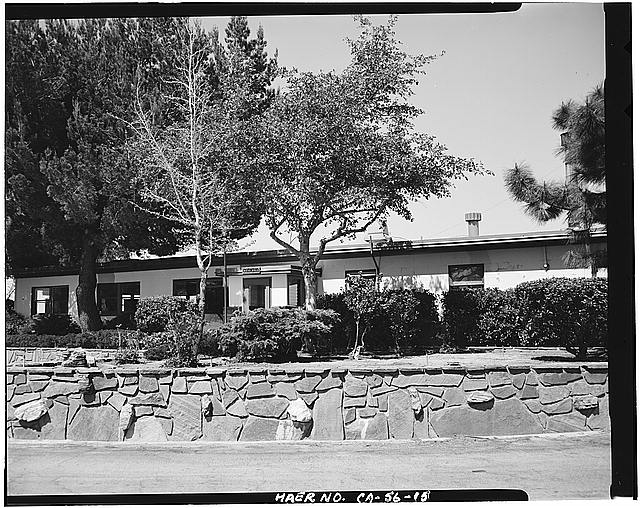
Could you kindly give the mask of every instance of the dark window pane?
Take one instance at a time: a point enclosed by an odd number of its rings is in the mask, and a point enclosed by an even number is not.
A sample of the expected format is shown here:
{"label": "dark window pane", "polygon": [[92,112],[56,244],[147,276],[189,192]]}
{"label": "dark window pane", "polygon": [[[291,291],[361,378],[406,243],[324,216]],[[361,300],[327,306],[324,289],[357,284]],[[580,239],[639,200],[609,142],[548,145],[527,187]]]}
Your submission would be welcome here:
{"label": "dark window pane", "polygon": [[52,292],[52,310],[53,314],[61,314],[65,315],[68,314],[68,286],[60,286],[51,288]]}

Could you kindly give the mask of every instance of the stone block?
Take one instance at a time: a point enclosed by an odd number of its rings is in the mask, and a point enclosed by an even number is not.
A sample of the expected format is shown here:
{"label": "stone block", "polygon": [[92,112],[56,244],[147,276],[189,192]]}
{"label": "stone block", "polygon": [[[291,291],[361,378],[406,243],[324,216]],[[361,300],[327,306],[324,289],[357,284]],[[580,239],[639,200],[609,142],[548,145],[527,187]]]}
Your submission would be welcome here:
{"label": "stone block", "polygon": [[534,399],[538,398],[539,394],[538,390],[538,386],[530,385],[525,384],[519,395],[520,400],[521,399]]}
{"label": "stone block", "polygon": [[302,393],[298,394],[301,399],[303,399],[308,406],[311,407],[317,399],[319,395],[317,391],[312,393]]}
{"label": "stone block", "polygon": [[432,410],[438,410],[444,408],[445,404],[446,403],[442,400],[438,398],[433,397],[428,407]]}
{"label": "stone block", "polygon": [[586,425],[586,417],[575,411],[567,414],[553,415],[548,417],[546,424],[547,431],[554,432],[574,432],[587,430]]}
{"label": "stone block", "polygon": [[363,397],[366,395],[368,388],[368,384],[363,380],[354,377],[349,374],[345,379],[344,385],[343,387],[345,396],[350,397]]}
{"label": "stone block", "polygon": [[584,368],[582,375],[585,381],[589,384],[603,384],[607,379],[607,370],[593,369]]}
{"label": "stone block", "polygon": [[573,398],[573,403],[574,409],[581,411],[591,411],[599,407],[598,398],[592,395],[585,395],[581,396],[577,396]]}
{"label": "stone block", "polygon": [[356,418],[356,409],[352,407],[353,408],[346,408],[344,411],[344,421],[345,425],[349,424],[355,420]]}
{"label": "stone block", "polygon": [[341,389],[334,388],[320,393],[313,408],[313,420],[314,424],[311,434],[311,438],[315,440],[323,440],[340,441],[344,439],[344,431],[342,415],[342,401],[343,395]]}
{"label": "stone block", "polygon": [[26,393],[18,395],[15,395],[12,397],[11,404],[15,409],[22,405],[40,399],[40,393],[36,393],[30,392],[31,393]]}
{"label": "stone block", "polygon": [[14,385],[20,385],[25,384],[27,380],[26,375],[26,373],[22,372],[23,373],[16,374],[14,375],[14,379],[13,381]]}
{"label": "stone block", "polygon": [[386,395],[381,395],[376,397],[376,399],[378,403],[378,409],[381,411],[387,411],[388,409],[388,396]]}
{"label": "stone block", "polygon": [[470,405],[478,405],[478,406],[482,405],[487,404],[494,400],[494,396],[490,393],[485,391],[478,391],[469,394],[466,401]]}
{"label": "stone block", "polygon": [[7,402],[11,401],[12,398],[15,392],[15,386],[11,385],[7,385],[6,388],[6,400]]}
{"label": "stone block", "polygon": [[50,381],[52,375],[48,374],[41,374],[35,373],[31,370],[28,377],[29,381]]}
{"label": "stone block", "polygon": [[286,420],[278,420],[278,426],[276,430],[276,440],[284,440],[288,441],[301,440],[308,436],[312,427],[312,422],[297,422],[286,419]]}
{"label": "stone block", "polygon": [[536,386],[540,383],[538,383],[538,379],[536,373],[532,371],[530,371],[526,376],[525,384],[531,386]]}
{"label": "stone block", "polygon": [[526,380],[526,373],[522,372],[520,372],[520,373],[512,375],[512,384],[519,390],[521,390],[525,384]]}
{"label": "stone block", "polygon": [[213,392],[211,382],[208,378],[207,380],[200,380],[193,382],[189,382],[188,385],[189,386],[188,391],[189,394],[198,394],[196,395],[212,394]]}
{"label": "stone block", "polygon": [[485,390],[489,387],[486,379],[484,376],[480,378],[476,378],[464,377],[462,384],[462,389],[465,391],[474,391]]}
{"label": "stone block", "polygon": [[138,383],[138,377],[136,376],[123,376],[125,377],[120,377],[119,384],[119,386],[132,385],[137,385]]}
{"label": "stone block", "polygon": [[377,408],[378,406],[378,402],[377,398],[373,396],[369,391],[367,394],[367,406]]}
{"label": "stone block", "polygon": [[49,440],[62,440],[66,439],[66,424],[69,407],[66,405],[58,403],[54,403],[42,420],[41,433],[41,438]]}
{"label": "stone block", "polygon": [[248,378],[245,372],[232,373],[230,370],[225,377],[225,382],[227,386],[236,390],[241,390],[248,382]]}
{"label": "stone block", "polygon": [[174,373],[170,372],[169,373],[165,375],[158,378],[158,383],[162,385],[168,385],[172,384],[173,380],[173,374]]}
{"label": "stone block", "polygon": [[248,413],[246,409],[245,404],[242,400],[243,399],[237,398],[231,405],[226,408],[227,413],[232,416],[243,418],[248,416]]}
{"label": "stone block", "polygon": [[21,395],[26,393],[30,393],[34,392],[29,384],[22,384],[24,385],[17,386],[15,387],[14,392],[15,395]]}
{"label": "stone block", "polygon": [[138,392],[138,386],[137,384],[135,385],[128,385],[122,386],[118,388],[118,392],[124,395],[131,396],[135,396]]}
{"label": "stone block", "polygon": [[371,418],[375,416],[378,412],[377,408],[365,407],[363,408],[358,408],[357,413],[359,418]]}
{"label": "stone block", "polygon": [[211,377],[220,377],[225,375],[226,374],[226,370],[225,368],[217,367],[209,367],[205,369],[206,374]]}
{"label": "stone block", "polygon": [[96,376],[92,378],[92,383],[96,391],[107,390],[113,390],[118,388],[118,379],[114,376],[112,377]]}
{"label": "stone block", "polygon": [[113,392],[111,396],[108,400],[108,404],[112,406],[115,410],[119,412],[126,401],[126,397],[117,392]]}
{"label": "stone block", "polygon": [[357,419],[345,426],[345,440],[359,440],[363,439],[367,428],[369,424],[369,419]]}
{"label": "stone block", "polygon": [[279,424],[278,420],[269,418],[262,418],[254,416],[250,416],[245,423],[240,434],[240,441],[272,441],[276,439],[276,434]]}
{"label": "stone block", "polygon": [[362,407],[366,406],[367,400],[367,396],[356,397],[344,396],[343,407],[347,408],[354,407]]}
{"label": "stone block", "polygon": [[431,414],[429,421],[438,436],[443,437],[459,436],[494,435],[516,435],[541,433],[543,429],[537,418],[528,411],[519,400],[513,398],[506,400],[496,400],[492,409],[485,411],[478,411],[468,406],[446,408]]}
{"label": "stone block", "polygon": [[247,411],[250,415],[267,418],[280,418],[285,412],[289,404],[287,399],[276,397],[271,398],[255,399],[247,400],[245,404]]}
{"label": "stone block", "polygon": [[140,405],[159,406],[166,407],[167,403],[163,396],[158,392],[153,393],[141,394],[128,400],[131,405]]}
{"label": "stone block", "polygon": [[37,399],[39,400],[34,400],[15,408],[13,416],[17,420],[30,423],[34,422],[38,420],[47,413],[49,409],[43,400]]}
{"label": "stone block", "polygon": [[271,397],[275,395],[275,393],[270,384],[266,382],[260,383],[252,383],[248,385],[246,393],[246,397],[249,399]]}
{"label": "stone block", "polygon": [[134,414],[136,418],[138,418],[144,416],[153,415],[153,408],[150,406],[133,406],[134,410]]}
{"label": "stone block", "polygon": [[79,385],[75,382],[64,382],[52,381],[45,389],[43,393],[43,397],[47,398],[51,398],[60,395],[67,395],[75,393],[79,393]]}
{"label": "stone block", "polygon": [[200,397],[197,395],[172,394],[168,408],[174,422],[173,431],[170,437],[171,441],[192,441],[200,438],[202,434],[202,418]]}
{"label": "stone block", "polygon": [[607,394],[607,388],[606,384],[604,385],[599,385],[593,384],[595,385],[589,385],[590,387],[589,393],[597,397],[601,397]]}
{"label": "stone block", "polygon": [[102,391],[97,394],[101,405],[107,403],[108,399],[112,396],[114,392],[108,391]]}
{"label": "stone block", "polygon": [[292,383],[280,382],[276,382],[275,387],[275,394],[286,398],[290,400],[294,400],[298,398],[298,396],[294,386]]}
{"label": "stone block", "polygon": [[67,429],[67,439],[83,441],[119,441],[119,414],[109,405],[95,407],[80,407]]}
{"label": "stone block", "polygon": [[590,430],[602,430],[609,431],[610,429],[609,400],[608,402],[609,397],[605,395],[599,402],[599,407],[591,414],[587,418],[587,424]]}
{"label": "stone block", "polygon": [[67,396],[61,395],[63,396],[58,396],[52,399],[50,399],[58,403],[66,405],[69,405],[69,400]]}
{"label": "stone block", "polygon": [[421,403],[421,405],[423,408],[427,407],[433,398],[433,396],[423,392],[418,392]]}
{"label": "stone block", "polygon": [[175,378],[171,388],[171,392],[174,393],[178,393],[183,394],[187,393],[187,382],[185,377],[180,376]]}
{"label": "stone block", "polygon": [[231,406],[236,400],[240,399],[240,397],[237,391],[233,389],[226,389],[222,394],[222,399],[224,407],[227,408]]}
{"label": "stone block", "polygon": [[570,380],[570,376],[562,370],[555,370],[548,372],[537,372],[538,378],[539,383],[545,386],[566,385]]}
{"label": "stone block", "polygon": [[243,419],[231,416],[213,416],[210,418],[205,418],[203,422],[203,431],[202,440],[207,441],[237,441],[243,424]]}
{"label": "stone block", "polygon": [[149,376],[141,375],[139,379],[139,391],[145,393],[149,393],[158,392],[159,388],[158,379],[154,376]]}
{"label": "stone block", "polygon": [[357,367],[353,368],[349,368],[349,371],[351,375],[355,377],[360,379],[364,379],[364,377],[370,375],[372,371],[370,368],[364,367]]}
{"label": "stone block", "polygon": [[41,438],[41,433],[39,428],[24,427],[20,426],[13,426],[12,429],[13,439],[37,440]]}
{"label": "stone block", "polygon": [[372,395],[377,397],[378,396],[397,390],[399,388],[390,386],[383,384],[382,385],[378,387],[370,388],[370,391]]}
{"label": "stone block", "polygon": [[[397,367],[387,366],[378,366],[375,368],[375,372],[381,375],[390,375],[392,376],[398,373],[398,369]],[[334,371],[337,369],[333,369]]]}
{"label": "stone block", "polygon": [[313,392],[318,385],[322,380],[322,377],[318,375],[313,376],[308,376],[294,383],[294,385],[298,393],[309,393]]}
{"label": "stone block", "polygon": [[591,394],[590,389],[592,385],[589,385],[585,380],[581,379],[580,380],[573,382],[568,385],[569,391],[572,396],[586,395]]}
{"label": "stone block", "polygon": [[391,437],[397,439],[411,439],[413,432],[414,413],[411,405],[411,400],[409,394],[403,390],[399,390],[388,394],[388,417],[389,432]]}
{"label": "stone block", "polygon": [[431,437],[429,434],[429,423],[426,411],[418,416],[417,414],[415,421],[414,420],[413,437],[415,439],[427,439]]}
{"label": "stone block", "polygon": [[[410,386],[423,386],[431,384],[438,384],[436,383],[432,383],[432,378],[423,373],[419,374],[405,374],[401,373],[391,381],[391,385],[400,388],[406,388]],[[442,374],[438,375],[442,377]]]}
{"label": "stone block", "polygon": [[170,393],[170,385],[161,385],[159,386],[160,390],[160,393],[164,399],[168,402],[169,401]]}
{"label": "stone block", "polygon": [[44,390],[49,383],[49,381],[39,381],[35,380],[29,382],[29,386],[31,387],[31,391],[34,392],[39,392]]}
{"label": "stone block", "polygon": [[496,371],[491,371],[487,373],[487,377],[490,385],[493,387],[508,385],[512,385],[512,381],[510,376],[506,371],[498,370]]}
{"label": "stone block", "polygon": [[542,406],[538,400],[532,399],[534,400],[523,400],[524,405],[533,413],[537,414],[541,412],[542,410]]}
{"label": "stone block", "polygon": [[69,409],[67,419],[68,417],[68,424],[72,422],[74,418],[77,414],[81,406],[80,400],[76,399],[69,399]]}
{"label": "stone block", "polygon": [[491,388],[491,392],[496,399],[508,399],[516,394],[516,390],[514,386],[510,384],[511,385],[505,385],[493,387]]}
{"label": "stone block", "polygon": [[567,398],[561,401],[551,404],[546,405],[542,405],[542,410],[545,414],[549,415],[570,413],[573,408],[572,398]]}
{"label": "stone block", "polygon": [[364,378],[365,382],[372,388],[378,387],[382,385],[383,381],[382,377],[378,374],[376,373],[372,373]]}
{"label": "stone block", "polygon": [[149,416],[145,415],[137,418],[127,430],[125,434],[125,440],[133,442],[164,442],[168,441],[167,433],[161,419],[154,417],[153,415]]}
{"label": "stone block", "polygon": [[156,406],[152,407],[154,416],[161,418],[166,418],[170,419],[172,418],[171,414],[167,408],[160,407]]}
{"label": "stone block", "polygon": [[466,402],[466,396],[465,392],[461,389],[457,388],[448,388],[444,391],[443,398],[445,401],[447,406],[452,406],[461,405]]}
{"label": "stone block", "polygon": [[365,430],[364,439],[373,440],[381,440],[388,439],[389,435],[388,424],[386,415],[380,413],[376,413],[369,421],[367,426]]}
{"label": "stone block", "polygon": [[315,391],[325,391],[334,388],[341,388],[343,383],[340,377],[332,373],[328,373],[330,374],[324,377],[320,383],[316,386]]}
{"label": "stone block", "polygon": [[550,404],[558,402],[570,396],[570,392],[569,388],[563,385],[557,385],[555,386],[542,386],[538,387],[540,403],[543,404]]}
{"label": "stone block", "polygon": [[433,396],[438,397],[442,397],[444,393],[444,388],[427,386],[425,387],[418,386],[416,388],[419,392],[426,393]]}

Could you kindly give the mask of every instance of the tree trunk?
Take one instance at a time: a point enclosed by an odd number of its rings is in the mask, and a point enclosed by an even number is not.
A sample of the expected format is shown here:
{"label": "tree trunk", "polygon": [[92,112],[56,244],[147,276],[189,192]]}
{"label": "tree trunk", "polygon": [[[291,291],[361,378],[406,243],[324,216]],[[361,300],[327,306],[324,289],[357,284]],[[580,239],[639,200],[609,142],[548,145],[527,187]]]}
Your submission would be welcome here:
{"label": "tree trunk", "polygon": [[203,333],[205,320],[205,307],[206,285],[208,271],[208,267],[204,263],[199,244],[196,248],[196,255],[198,267],[200,271],[200,278],[199,291],[198,306],[199,324],[197,340],[193,342],[193,353],[195,359]]}
{"label": "tree trunk", "polygon": [[102,328],[102,322],[98,310],[96,302],[97,270],[97,264],[98,250],[95,244],[94,237],[90,230],[85,230],[82,242],[82,252],[78,284],[76,291],[76,296],[79,324],[83,332],[98,330]]}
{"label": "tree trunk", "polygon": [[317,276],[315,266],[311,266],[311,262],[307,260],[307,263],[303,265],[302,269],[305,287],[305,306],[306,310],[315,310],[317,297]]}

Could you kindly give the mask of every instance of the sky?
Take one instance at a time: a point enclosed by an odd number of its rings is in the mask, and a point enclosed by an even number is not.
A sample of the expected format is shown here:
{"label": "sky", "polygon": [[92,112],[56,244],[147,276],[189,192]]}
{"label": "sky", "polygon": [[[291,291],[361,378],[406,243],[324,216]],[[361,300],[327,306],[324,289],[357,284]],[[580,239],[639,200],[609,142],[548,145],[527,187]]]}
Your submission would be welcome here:
{"label": "sky", "polygon": [[[564,229],[562,218],[541,225],[530,219],[505,191],[503,180],[504,171],[518,162],[526,162],[540,180],[563,180],[565,172],[563,160],[555,154],[561,138],[551,125],[551,114],[562,102],[570,99],[581,101],[598,84],[604,80],[605,70],[604,13],[602,4],[559,3],[555,4],[524,4],[518,11],[510,13],[430,15],[399,15],[395,30],[407,53],[428,55],[446,53],[427,65],[410,101],[425,112],[415,122],[417,130],[431,134],[448,148],[450,154],[479,160],[494,176],[478,176],[456,182],[449,198],[422,200],[411,205],[414,222],[392,215],[388,222],[389,233],[396,240],[409,240],[466,236],[465,212],[481,212],[480,235]],[[262,24],[270,56],[277,47],[279,65],[303,71],[342,71],[349,62],[350,54],[345,38],[358,36],[358,25],[351,16],[273,16],[248,18],[252,33]],[[279,249],[263,223],[253,236],[240,242],[240,247],[246,250]],[[218,26],[222,39],[228,18],[203,18],[204,27]],[[385,23],[387,16],[369,16],[375,24]],[[358,234],[355,243],[368,240],[368,234]],[[380,231],[376,224],[370,231]]]}

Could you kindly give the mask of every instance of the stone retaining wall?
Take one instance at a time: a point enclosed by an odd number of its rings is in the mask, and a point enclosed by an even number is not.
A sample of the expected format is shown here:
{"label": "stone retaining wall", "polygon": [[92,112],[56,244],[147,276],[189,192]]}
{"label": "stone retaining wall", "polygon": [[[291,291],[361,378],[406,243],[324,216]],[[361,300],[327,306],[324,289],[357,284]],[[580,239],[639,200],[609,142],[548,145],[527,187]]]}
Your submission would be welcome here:
{"label": "stone retaining wall", "polygon": [[138,441],[253,441],[307,439],[323,440],[432,438],[459,435],[512,435],[609,429],[607,369],[605,363],[587,366],[559,368],[522,367],[471,369],[397,369],[393,368],[329,369],[290,366],[280,369],[265,368],[237,369],[212,368],[167,370],[136,368],[28,368],[8,367],[7,372],[7,437],[22,439],[57,439],[111,441],[125,440]]}
{"label": "stone retaining wall", "polygon": [[[61,363],[65,352],[72,348],[22,348],[13,347],[5,349],[6,353],[6,365],[20,365],[30,363]],[[94,357],[97,360],[112,360],[116,357],[117,349],[84,349],[87,355]]]}

